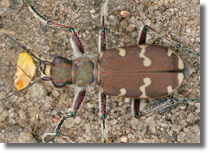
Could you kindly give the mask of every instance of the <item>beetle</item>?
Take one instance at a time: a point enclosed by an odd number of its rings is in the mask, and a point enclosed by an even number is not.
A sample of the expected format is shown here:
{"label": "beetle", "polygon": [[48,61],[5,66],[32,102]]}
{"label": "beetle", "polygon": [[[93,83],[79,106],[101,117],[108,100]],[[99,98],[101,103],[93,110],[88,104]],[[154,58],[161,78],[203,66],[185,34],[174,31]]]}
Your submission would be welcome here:
{"label": "beetle", "polygon": [[[168,57],[173,56],[173,61],[174,59],[179,66],[175,66],[180,70],[168,70],[173,72],[180,71],[182,74],[182,76],[178,76],[178,81],[171,87],[165,88],[166,92],[162,95],[158,93],[155,95],[147,95],[145,88],[150,85],[153,79],[146,77],[141,79],[144,84],[138,86],[139,90],[143,93],[137,97],[140,98],[146,99],[151,98],[158,98],[163,97],[169,94],[178,86],[180,85],[184,77],[187,76],[187,72],[184,76],[183,71],[189,72],[188,67],[178,55],[173,51],[163,46],[157,45],[139,45],[145,43],[145,36],[141,35],[140,41],[138,45],[132,46],[114,48],[109,51],[105,52],[104,33],[102,26],[100,49],[101,47],[100,62],[94,59],[90,60],[87,58],[82,58],[83,56],[84,50],[73,28],[69,28],[72,34],[71,42],[71,46],[75,46],[73,49],[78,59],[72,61],[60,56],[55,58],[52,62],[41,61],[45,68],[43,69],[42,64],[41,68],[48,78],[44,78],[52,80],[53,85],[57,87],[62,87],[66,84],[75,83],[82,88],[78,88],[77,95],[75,99],[76,106],[80,105],[80,102],[82,102],[86,91],[84,86],[92,84],[93,85],[100,83],[101,87],[100,91],[106,95],[117,96],[122,96],[134,98],[136,97],[135,93],[137,87],[133,87],[135,91],[131,93],[135,95],[125,95],[130,93],[130,89],[129,90],[124,87],[117,87],[117,84],[121,85],[126,81],[122,79],[129,78],[125,73],[125,77],[119,79],[118,75],[114,73],[110,73],[110,69],[115,68],[115,70],[119,69],[122,66],[117,63],[122,62],[122,57],[128,57],[130,62],[127,66],[126,70],[131,71],[128,73],[133,73],[132,68],[135,70],[134,66],[136,65],[131,62],[135,58],[141,59],[139,61],[143,67],[149,67],[154,60],[149,59],[145,53],[149,50],[153,48],[157,49],[157,52],[160,52],[160,57],[164,57],[162,55],[163,51]],[[103,119],[105,114],[104,105],[105,97],[102,93],[102,108],[101,115]],[[64,69],[65,65],[71,65],[73,71]],[[113,77],[108,77],[108,75],[112,75],[117,79],[109,79]],[[74,107],[75,110],[73,115],[75,115],[78,107]],[[145,26],[142,32],[146,34],[146,28]],[[64,77],[63,72],[67,72],[66,74],[67,78]],[[106,60],[110,60],[109,63],[111,64],[107,64]],[[136,55],[131,51],[135,50]],[[114,56],[112,60],[109,56]],[[154,89],[159,90],[159,86]],[[102,25],[104,24],[102,16]],[[118,83],[110,81],[119,81]],[[177,78],[177,74],[171,73],[176,75],[175,78]],[[32,7],[31,11],[35,11]],[[136,113],[138,117],[138,109]],[[47,24],[49,24],[45,21],[42,21]],[[139,101],[135,104],[138,105]],[[64,82],[65,79],[67,79],[68,80]],[[115,89],[115,86],[119,89]],[[110,90],[114,90],[111,93]],[[166,78],[171,78],[170,76]],[[150,92],[153,94],[155,92]],[[99,77],[96,75],[99,74]],[[126,60],[124,63],[126,64]],[[170,62],[168,65],[170,66]]]}

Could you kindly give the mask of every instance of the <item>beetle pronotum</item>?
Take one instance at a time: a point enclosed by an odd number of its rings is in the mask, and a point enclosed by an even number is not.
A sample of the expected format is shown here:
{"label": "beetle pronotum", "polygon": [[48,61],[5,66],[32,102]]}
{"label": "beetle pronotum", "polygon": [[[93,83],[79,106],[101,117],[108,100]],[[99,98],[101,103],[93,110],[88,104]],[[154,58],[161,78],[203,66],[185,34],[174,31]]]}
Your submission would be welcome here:
{"label": "beetle pronotum", "polygon": [[[143,94],[139,95],[139,97],[142,96],[142,98],[147,98],[148,96],[145,91],[145,88],[150,85],[152,81],[151,80],[150,78],[146,77],[143,79],[143,83],[144,81],[145,83],[146,84],[141,87],[138,87],[141,89],[139,90],[143,92],[141,93]],[[145,67],[150,66],[152,62],[152,60],[151,62],[143,52],[139,54],[139,57],[143,59],[144,59],[145,63],[145,65],[144,63]],[[119,55],[123,57],[124,56],[126,56],[126,53],[124,48],[120,47],[118,47],[119,53]],[[122,96],[126,94],[127,92],[128,91],[124,88],[122,88],[119,90],[120,94],[119,92],[118,96]],[[144,50],[146,49],[144,48],[148,46],[140,46],[139,48],[142,48],[140,49]],[[166,88],[170,91],[171,90],[173,90],[173,88],[171,87]],[[167,55],[171,55],[171,51],[166,52],[169,54]],[[180,67],[182,67],[185,65],[183,64],[179,64]],[[183,76],[179,76],[178,78],[183,78]],[[101,58],[102,57],[105,55],[101,54]],[[48,22],[44,21],[42,21],[46,23]],[[73,42],[72,45],[73,46],[74,46]],[[34,10],[29,9],[32,11]],[[114,47],[113,45],[112,49]],[[73,32],[75,31],[70,31]],[[181,63],[183,62],[178,62]],[[41,20],[43,20],[42,18]],[[132,44],[131,42],[130,44]],[[79,54],[78,56],[80,56]],[[106,28],[106,25],[105,26]],[[103,45],[102,46],[103,48]]]}

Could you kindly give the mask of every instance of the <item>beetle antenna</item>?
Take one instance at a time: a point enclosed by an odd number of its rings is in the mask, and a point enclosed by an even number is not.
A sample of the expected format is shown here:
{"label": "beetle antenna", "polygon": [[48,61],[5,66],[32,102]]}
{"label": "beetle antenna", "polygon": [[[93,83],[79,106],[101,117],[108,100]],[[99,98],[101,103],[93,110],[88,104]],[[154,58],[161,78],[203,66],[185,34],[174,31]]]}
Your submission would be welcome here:
{"label": "beetle antenna", "polygon": [[1,99],[0,100],[1,101],[5,100],[11,97],[12,96],[17,94],[21,92],[26,89],[27,89],[36,83],[42,81],[48,81],[51,79],[47,77],[42,77],[44,78],[41,78],[29,84],[29,85],[22,89],[16,92],[9,95],[8,96]]}
{"label": "beetle antenna", "polygon": [[180,49],[189,53],[190,54],[197,55],[195,56],[200,56],[200,54],[196,53],[195,53],[184,48],[182,48],[180,44],[176,44],[171,41],[165,37],[163,36],[153,29],[151,27],[147,26],[147,28],[154,32],[158,35],[162,37],[167,40],[167,41],[173,45],[178,49]]}
{"label": "beetle antenna", "polygon": [[30,55],[34,58],[39,61],[40,69],[44,74],[44,69],[42,68],[42,64],[40,63],[43,63],[46,67],[46,65],[50,65],[52,63],[48,61],[44,61],[39,58],[36,56],[29,50],[24,46],[22,45],[11,37],[5,33],[3,34],[17,44],[23,49]]}
{"label": "beetle antenna", "polygon": [[29,9],[33,14],[33,15],[46,25],[49,25],[61,27],[71,29],[71,27],[66,25],[58,24],[48,20],[46,18],[39,14],[39,12],[34,9],[34,7],[30,4],[28,0],[25,0],[25,2],[29,5]]}

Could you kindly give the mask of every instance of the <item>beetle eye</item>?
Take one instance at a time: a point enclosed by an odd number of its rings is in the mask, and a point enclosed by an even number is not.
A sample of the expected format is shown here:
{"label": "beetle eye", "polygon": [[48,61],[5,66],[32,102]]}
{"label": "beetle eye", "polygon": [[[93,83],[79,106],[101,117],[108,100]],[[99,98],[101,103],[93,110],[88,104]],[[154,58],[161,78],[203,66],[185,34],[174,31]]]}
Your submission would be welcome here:
{"label": "beetle eye", "polygon": [[52,80],[53,85],[58,88],[60,88],[65,86],[65,83],[58,81],[55,82]]}

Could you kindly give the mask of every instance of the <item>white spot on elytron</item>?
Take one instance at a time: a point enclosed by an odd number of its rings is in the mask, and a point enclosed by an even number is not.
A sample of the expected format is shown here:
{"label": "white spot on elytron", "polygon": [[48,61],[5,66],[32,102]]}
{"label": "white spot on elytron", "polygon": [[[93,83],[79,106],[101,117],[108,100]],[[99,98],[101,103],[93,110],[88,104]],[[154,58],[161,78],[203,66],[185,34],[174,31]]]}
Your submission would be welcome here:
{"label": "white spot on elytron", "polygon": [[119,50],[119,55],[124,57],[126,54],[126,50],[122,48],[115,48]]}
{"label": "white spot on elytron", "polygon": [[184,79],[184,74],[182,73],[178,73],[178,78],[179,84],[180,86],[183,81]]}
{"label": "white spot on elytron", "polygon": [[117,96],[123,96],[127,93],[126,92],[125,88],[121,88],[120,91],[121,93]]}
{"label": "white spot on elytron", "polygon": [[184,74],[182,73],[178,73],[178,76],[177,77],[179,82],[177,87],[174,89],[172,89],[172,86],[168,86],[167,88],[168,92],[168,95],[172,94],[174,91],[175,90],[181,85],[184,79]]}
{"label": "white spot on elytron", "polygon": [[173,52],[178,58],[178,68],[180,69],[184,69],[184,62],[183,61],[172,49],[168,48],[168,53],[167,54],[170,58]]}
{"label": "white spot on elytron", "polygon": [[150,59],[143,54],[145,54],[147,45],[139,45],[140,49],[141,47],[141,53],[140,51],[139,57],[144,59],[143,65],[146,67],[150,66],[152,63],[151,59]]}
{"label": "white spot on elytron", "polygon": [[152,83],[151,79],[147,77],[148,78],[145,78],[143,79],[144,85],[140,86],[140,90],[142,93],[142,95],[138,98],[149,98],[146,94],[146,89],[145,91],[146,87],[147,87]]}
{"label": "white spot on elytron", "polygon": [[167,88],[168,92],[168,95],[170,95],[174,90],[173,91],[172,86],[168,86]]}

